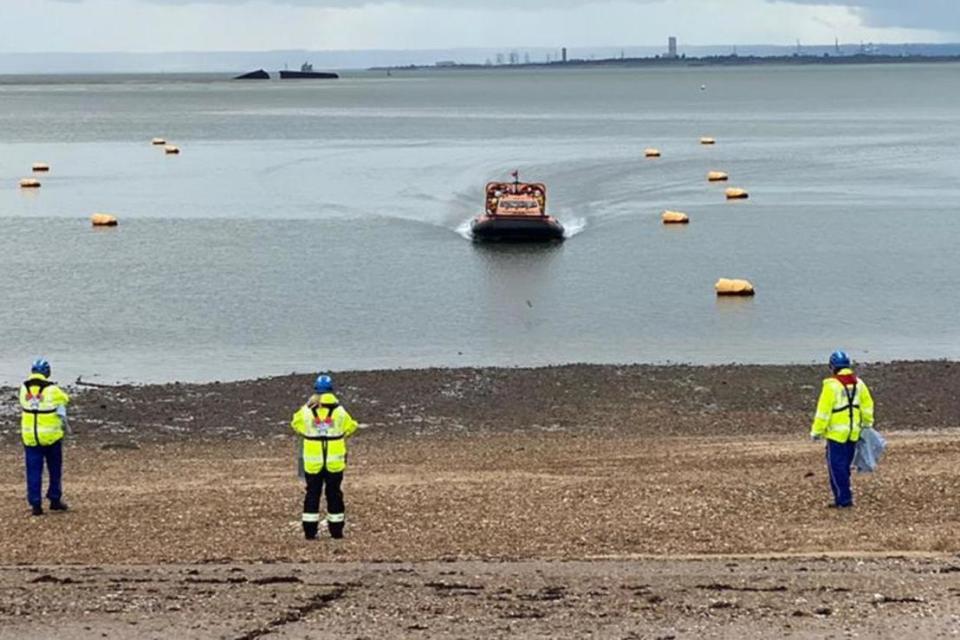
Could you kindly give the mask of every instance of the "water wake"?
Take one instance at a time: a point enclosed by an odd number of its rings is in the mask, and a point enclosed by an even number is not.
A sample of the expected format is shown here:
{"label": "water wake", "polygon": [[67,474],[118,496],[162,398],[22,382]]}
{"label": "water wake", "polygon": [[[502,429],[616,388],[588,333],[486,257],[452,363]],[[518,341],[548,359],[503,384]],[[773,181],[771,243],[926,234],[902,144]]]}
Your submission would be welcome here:
{"label": "water wake", "polygon": [[587,219],[582,217],[575,218],[572,218],[562,222],[564,226],[564,238],[569,239],[585,230],[587,223]]}
{"label": "water wake", "polygon": [[467,240],[473,241],[471,229],[471,225],[472,219],[467,219],[455,228],[455,232],[462,237]]}

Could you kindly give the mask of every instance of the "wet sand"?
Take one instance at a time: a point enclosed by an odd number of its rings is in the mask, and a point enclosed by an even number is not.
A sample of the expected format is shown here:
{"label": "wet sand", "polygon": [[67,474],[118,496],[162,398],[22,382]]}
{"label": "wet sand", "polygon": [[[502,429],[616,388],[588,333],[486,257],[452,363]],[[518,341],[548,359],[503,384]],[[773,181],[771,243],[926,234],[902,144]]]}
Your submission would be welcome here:
{"label": "wet sand", "polygon": [[340,397],[363,426],[352,442],[346,487],[349,538],[305,543],[298,527],[302,489],[296,477],[289,417],[305,397],[310,375],[234,383],[78,389],[66,459],[66,494],[73,511],[31,519],[23,496],[21,452],[16,429],[5,430],[0,441],[0,637],[48,637],[54,626],[67,637],[550,637],[818,637],[850,630],[867,637],[935,637],[960,631],[960,402],[960,367],[950,362],[867,365],[860,371],[876,395],[879,424],[892,446],[879,474],[855,476],[856,509],[831,510],[822,445],[807,442],[809,422],[823,371],[814,367],[575,366],[544,368],[339,373]]}
{"label": "wet sand", "polygon": [[[634,638],[811,638],[834,637],[902,638],[954,637],[960,620],[960,563],[918,558],[856,560],[817,557],[800,559],[670,559],[621,562],[488,562],[362,563],[44,567],[0,570],[0,586],[6,596],[0,638],[161,638],[250,640],[256,638],[554,638],[559,637]],[[56,603],[42,611],[33,603],[39,600]]]}

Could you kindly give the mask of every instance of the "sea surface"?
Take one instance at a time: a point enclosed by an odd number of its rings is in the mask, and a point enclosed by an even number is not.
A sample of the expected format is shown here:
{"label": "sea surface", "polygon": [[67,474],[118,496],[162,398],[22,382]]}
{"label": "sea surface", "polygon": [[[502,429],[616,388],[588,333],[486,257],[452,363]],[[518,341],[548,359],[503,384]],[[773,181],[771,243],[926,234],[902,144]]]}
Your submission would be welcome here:
{"label": "sea surface", "polygon": [[[822,361],[831,350],[844,347],[858,360],[960,358],[960,65],[826,67],[462,71],[359,73],[328,82],[234,82],[213,76],[0,77],[0,383],[17,382],[38,354],[50,359],[59,380],[124,381],[223,380],[319,370],[586,362],[790,363]],[[548,185],[548,209],[566,225],[569,238],[560,246],[482,246],[470,242],[467,223],[482,207],[484,183],[515,171]],[[758,289],[754,299],[717,300],[712,287],[718,277],[748,277]],[[38,192],[19,190],[18,182],[38,160],[53,166]],[[688,212],[691,225],[665,228],[658,217],[666,208]],[[96,211],[118,215],[119,228],[94,231],[88,217]],[[157,135],[181,146],[181,156],[166,156],[149,142]],[[749,201],[726,202],[724,186],[748,188]],[[706,183],[708,169],[729,172],[730,185]],[[660,148],[661,159],[643,158],[647,146]],[[716,146],[700,146],[700,136],[716,137]]]}

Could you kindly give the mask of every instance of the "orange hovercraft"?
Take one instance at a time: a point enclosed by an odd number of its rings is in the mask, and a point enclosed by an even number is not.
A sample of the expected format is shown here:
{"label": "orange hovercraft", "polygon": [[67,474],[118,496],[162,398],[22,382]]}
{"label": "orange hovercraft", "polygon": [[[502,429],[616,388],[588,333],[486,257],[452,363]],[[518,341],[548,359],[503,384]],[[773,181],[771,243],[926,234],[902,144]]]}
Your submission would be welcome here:
{"label": "orange hovercraft", "polygon": [[511,174],[514,179],[513,183],[491,182],[486,185],[485,212],[473,219],[471,227],[473,241],[484,242],[539,242],[562,241],[564,237],[564,228],[556,219],[546,214],[546,186],[541,183],[524,183],[519,181],[519,172],[515,171]]}

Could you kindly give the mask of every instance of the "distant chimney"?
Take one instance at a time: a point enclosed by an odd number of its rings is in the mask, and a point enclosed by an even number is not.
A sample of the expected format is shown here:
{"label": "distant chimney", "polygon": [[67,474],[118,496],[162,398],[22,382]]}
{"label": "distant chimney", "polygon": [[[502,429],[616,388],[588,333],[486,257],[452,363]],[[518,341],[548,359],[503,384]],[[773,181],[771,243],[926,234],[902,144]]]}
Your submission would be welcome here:
{"label": "distant chimney", "polygon": [[673,59],[678,58],[677,49],[677,38],[673,36],[668,38],[668,50],[667,57]]}
{"label": "distant chimney", "polygon": [[563,46],[562,51],[562,63],[566,63],[568,59],[567,52],[567,48]]}

